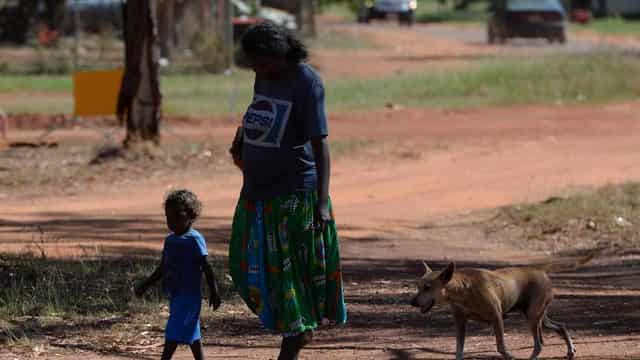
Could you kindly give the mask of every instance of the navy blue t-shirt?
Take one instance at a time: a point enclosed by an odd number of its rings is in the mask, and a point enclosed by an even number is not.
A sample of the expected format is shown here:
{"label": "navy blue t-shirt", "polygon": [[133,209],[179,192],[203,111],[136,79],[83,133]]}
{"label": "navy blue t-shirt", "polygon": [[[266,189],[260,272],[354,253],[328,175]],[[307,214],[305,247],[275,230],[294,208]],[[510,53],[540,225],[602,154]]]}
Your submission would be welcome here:
{"label": "navy blue t-shirt", "polygon": [[201,267],[202,261],[202,257],[207,255],[207,248],[204,237],[197,230],[191,229],[180,236],[172,233],[167,236],[164,243],[163,254],[163,289],[170,297],[177,296],[201,296],[201,283],[203,270]]}
{"label": "navy blue t-shirt", "polygon": [[254,86],[254,98],[243,119],[244,134],[242,156],[244,181],[242,195],[252,200],[265,200],[299,191],[315,191],[317,182],[316,167],[310,140],[314,137],[328,136],[328,131],[324,100],[324,87],[319,76],[311,66],[302,62],[296,68],[293,74],[281,80],[270,80],[256,79]]}

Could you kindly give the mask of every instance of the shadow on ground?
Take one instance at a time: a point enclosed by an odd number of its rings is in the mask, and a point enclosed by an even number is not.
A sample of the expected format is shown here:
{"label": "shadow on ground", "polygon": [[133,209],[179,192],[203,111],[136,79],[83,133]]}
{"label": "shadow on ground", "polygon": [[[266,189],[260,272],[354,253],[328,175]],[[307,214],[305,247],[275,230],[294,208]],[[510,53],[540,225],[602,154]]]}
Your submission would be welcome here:
{"label": "shadow on ground", "polygon": [[[415,291],[415,282],[424,270],[420,260],[395,257],[390,251],[388,258],[372,259],[349,257],[343,258],[345,294],[349,309],[349,323],[327,342],[314,343],[313,349],[339,349],[348,350],[385,349],[392,359],[413,359],[411,350],[441,355],[448,359],[454,354],[449,351],[420,346],[405,350],[392,347],[386,350],[382,344],[368,344],[367,334],[381,333],[418,338],[455,338],[453,321],[446,307],[439,307],[424,316],[408,304]],[[550,315],[558,321],[566,323],[571,332],[586,336],[604,334],[623,337],[637,331],[637,325],[640,321],[640,309],[637,305],[640,280],[640,260],[632,258],[604,257],[573,271],[552,274],[557,296],[550,309]],[[152,268],[157,261],[159,252],[142,245],[161,242],[166,231],[163,218],[142,216],[124,219],[115,217],[77,219],[76,214],[46,214],[53,220],[30,222],[19,222],[0,219],[0,234],[6,239],[28,228],[42,229],[42,233],[56,233],[64,240],[65,236],[82,234],[89,246],[92,242],[101,242],[116,259],[78,260],[58,260],[42,258],[36,260],[65,269],[81,265],[88,269],[122,270],[123,264],[144,261],[136,270]],[[249,337],[260,338],[264,333],[255,317],[225,314],[218,327],[206,329],[206,337],[237,339],[237,346],[221,340],[215,346],[241,347],[243,339]],[[227,245],[230,235],[230,218],[205,217],[201,221],[199,229],[213,245]],[[518,313],[507,317],[506,328],[515,333],[529,334],[523,318]],[[458,267],[478,267],[492,269],[508,265],[501,262],[457,262]],[[481,324],[470,324],[469,334],[491,336],[491,331]],[[344,240],[368,246],[382,238],[345,238]],[[111,280],[120,282],[111,291],[126,291],[131,276]],[[4,257],[0,257],[0,273],[15,273]],[[442,259],[432,259],[429,265],[435,269],[445,268],[449,261]],[[109,239],[131,239],[132,246],[108,244]],[[225,273],[226,257],[217,257],[219,273]],[[84,325],[88,330],[111,325],[107,323],[88,323]],[[63,332],[72,329],[59,326],[38,331]],[[116,354],[115,350],[107,348],[88,349],[95,352]],[[489,359],[483,355],[469,353],[470,359]],[[85,311],[99,311],[101,304],[97,303]],[[81,296],[86,289],[80,287],[73,296]],[[136,236],[137,232],[145,235],[142,244]],[[99,284],[108,284],[111,278],[105,277]],[[25,280],[36,275],[25,272]],[[27,324],[17,331],[28,332]],[[16,271],[28,271],[21,268]],[[227,299],[233,296],[230,292]]]}

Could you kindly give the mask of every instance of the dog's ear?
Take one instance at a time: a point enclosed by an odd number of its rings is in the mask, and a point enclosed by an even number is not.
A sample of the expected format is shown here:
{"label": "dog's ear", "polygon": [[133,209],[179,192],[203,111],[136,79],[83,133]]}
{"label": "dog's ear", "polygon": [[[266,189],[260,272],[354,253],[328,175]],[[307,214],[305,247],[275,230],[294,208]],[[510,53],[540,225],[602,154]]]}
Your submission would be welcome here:
{"label": "dog's ear", "polygon": [[421,262],[423,263],[425,270],[425,275],[431,273],[432,271],[425,261]]}
{"label": "dog's ear", "polygon": [[446,269],[442,271],[440,275],[440,279],[443,284],[447,284],[451,279],[455,271],[455,263],[451,262],[447,267]]}

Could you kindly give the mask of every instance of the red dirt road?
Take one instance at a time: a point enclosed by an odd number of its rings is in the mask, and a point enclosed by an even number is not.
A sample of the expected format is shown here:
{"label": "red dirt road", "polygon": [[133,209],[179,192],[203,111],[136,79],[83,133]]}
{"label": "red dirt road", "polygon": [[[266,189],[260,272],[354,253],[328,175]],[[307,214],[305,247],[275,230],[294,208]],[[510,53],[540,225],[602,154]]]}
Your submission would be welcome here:
{"label": "red dirt road", "polygon": [[[640,179],[640,154],[637,150],[639,102],[601,106],[537,106],[456,111],[406,110],[332,115],[331,122],[332,139],[344,143],[367,141],[359,148],[334,162],[331,188],[341,232],[347,297],[350,308],[350,325],[337,331],[321,332],[303,359],[453,359],[455,344],[453,324],[443,309],[425,317],[405,304],[419,270],[418,260],[425,259],[438,265],[451,258],[462,264],[482,266],[529,261],[545,254],[527,252],[485,237],[480,230],[469,225],[471,211],[527,201],[534,201],[581,188]],[[205,213],[199,226],[208,238],[211,252],[223,255],[226,251],[227,233],[241,178],[236,170],[229,168],[204,179],[183,174],[165,178],[140,179],[117,190],[104,183],[74,196],[58,195],[24,196],[8,193],[1,204],[0,249],[19,252],[34,240],[33,224],[40,225],[52,240],[41,245],[56,256],[134,253],[138,249],[159,249],[164,232],[160,203],[168,187],[186,186],[196,191],[204,201]],[[638,286],[606,286],[580,273],[557,277],[558,299],[551,311],[569,324],[576,338],[580,359],[640,359],[637,304]],[[243,310],[227,305],[205,333],[208,358],[275,359],[277,338],[262,335],[257,321]],[[493,335],[482,326],[469,329],[468,358],[485,359],[495,356]],[[507,324],[507,340],[518,357],[527,357],[532,343],[523,322],[514,320]],[[542,359],[560,358],[566,352],[560,339],[548,335]],[[229,139],[234,128],[219,125],[210,129],[212,138]],[[75,354],[61,350],[64,358],[88,359],[91,353]],[[603,259],[591,271],[604,271],[610,265]],[[612,280],[630,283],[629,276],[624,273]],[[176,359],[189,359],[187,351],[180,351]],[[157,357],[157,347],[143,356]]]}
{"label": "red dirt road", "polygon": [[[515,203],[539,200],[565,191],[640,178],[640,155],[635,152],[640,125],[636,118],[640,103],[626,103],[602,106],[539,106],[451,111],[441,110],[406,110],[332,115],[331,138],[342,144],[358,144],[354,153],[340,158],[333,166],[332,191],[337,213],[346,235],[357,236],[406,224],[410,227],[429,222],[435,218]],[[188,174],[156,179],[140,179],[130,186],[114,189],[107,184],[94,186],[90,192],[69,196],[43,196],[23,198],[18,194],[4,194],[11,200],[0,204],[0,211],[4,219],[25,223],[70,215],[86,218],[107,216],[117,218],[160,218],[161,199],[169,187],[187,186],[202,194],[207,211],[214,225],[227,223],[232,213],[241,180],[239,172],[228,169],[207,178],[193,178]],[[54,226],[51,234],[64,237],[54,245],[61,248],[74,240],[81,241],[88,234],[56,233]],[[234,130],[228,125],[209,128],[208,136],[224,141]],[[130,245],[130,233],[120,235],[112,233],[101,235]],[[188,127],[185,132],[201,131]],[[57,135],[63,138],[67,135],[63,132]],[[411,250],[405,254],[418,255]],[[4,249],[11,246],[5,242]]]}

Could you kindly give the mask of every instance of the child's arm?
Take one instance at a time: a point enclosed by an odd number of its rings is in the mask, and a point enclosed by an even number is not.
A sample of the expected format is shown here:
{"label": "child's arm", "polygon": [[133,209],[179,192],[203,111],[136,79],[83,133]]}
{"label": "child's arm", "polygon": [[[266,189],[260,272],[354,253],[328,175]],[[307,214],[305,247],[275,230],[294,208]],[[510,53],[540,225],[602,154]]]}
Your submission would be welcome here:
{"label": "child's arm", "polygon": [[135,295],[140,298],[146,291],[149,287],[162,278],[162,265],[164,262],[164,254],[160,263],[153,273],[147,279],[137,286],[135,288]]}
{"label": "child's arm", "polygon": [[212,269],[210,265],[207,260],[207,255],[202,256],[202,264],[201,266],[205,275],[209,289],[209,306],[213,307],[214,311],[218,309],[221,304],[221,300],[218,293],[218,289],[216,280]]}

